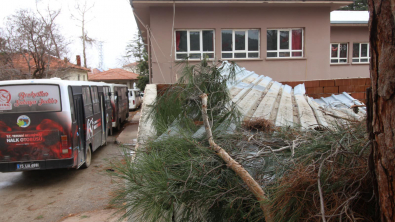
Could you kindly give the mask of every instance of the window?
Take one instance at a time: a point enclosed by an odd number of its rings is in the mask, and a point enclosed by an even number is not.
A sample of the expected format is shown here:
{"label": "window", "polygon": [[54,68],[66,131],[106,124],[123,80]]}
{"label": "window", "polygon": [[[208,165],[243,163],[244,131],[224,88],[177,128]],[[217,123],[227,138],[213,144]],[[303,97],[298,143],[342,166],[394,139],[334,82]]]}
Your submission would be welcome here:
{"label": "window", "polygon": [[68,87],[69,100],[70,106],[70,110],[72,122],[75,122],[76,118],[75,120],[75,115],[74,104],[72,90],[71,86]]}
{"label": "window", "polygon": [[57,112],[62,110],[61,103],[61,97],[60,90],[58,85],[40,84],[41,85],[31,84],[25,84],[21,85],[10,85],[6,86],[4,85],[0,86],[0,115],[3,113],[19,113],[46,112]]}
{"label": "window", "polygon": [[186,59],[187,57],[192,60],[199,60],[205,57],[210,59],[214,58],[214,30],[177,30],[176,33],[175,45],[176,49],[176,59],[179,60]]}
{"label": "window", "polygon": [[369,43],[353,43],[353,55],[352,62],[355,63],[368,63],[370,62],[369,47]]}
{"label": "window", "polygon": [[254,58],[260,58],[259,51],[259,47],[260,43],[259,38],[260,40],[259,30],[255,29],[249,30],[222,30],[221,35],[222,33],[222,59],[231,59],[235,58],[239,59]]}
{"label": "window", "polygon": [[293,29],[267,29],[267,57],[279,58],[296,57],[303,57],[304,39],[304,30],[301,28],[297,28]]}
{"label": "window", "polygon": [[92,105],[91,92],[89,87],[82,87],[82,91],[84,106],[85,113],[85,117],[89,117],[93,115]]}
{"label": "window", "polygon": [[104,97],[106,101],[109,100],[110,100],[109,93],[109,87],[103,87],[103,89]]}
{"label": "window", "polygon": [[348,53],[348,43],[331,43],[331,47],[330,63],[332,64],[343,63],[347,63]]}
{"label": "window", "polygon": [[94,114],[96,114],[100,112],[100,108],[98,95],[98,91],[96,86],[92,86],[91,88],[92,98],[93,104],[93,108]]}

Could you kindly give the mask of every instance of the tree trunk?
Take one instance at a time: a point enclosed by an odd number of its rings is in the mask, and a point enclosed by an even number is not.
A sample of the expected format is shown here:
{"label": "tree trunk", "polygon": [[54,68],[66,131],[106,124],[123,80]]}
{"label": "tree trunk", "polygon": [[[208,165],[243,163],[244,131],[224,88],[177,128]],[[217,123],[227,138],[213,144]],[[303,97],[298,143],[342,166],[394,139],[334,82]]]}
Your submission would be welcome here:
{"label": "tree trunk", "polygon": [[377,194],[378,203],[380,210],[380,215],[381,221],[395,221],[395,95],[395,13],[395,0],[369,0],[370,22],[369,20],[371,62],[370,69],[372,85],[371,93],[368,93],[368,101],[372,102],[371,107],[368,107],[368,128],[372,142],[372,157],[373,163],[372,167],[376,178]]}
{"label": "tree trunk", "polygon": [[85,39],[86,41],[85,36],[86,38],[84,27],[85,23],[84,18],[83,16],[82,25],[82,33],[83,49],[83,53],[84,63],[84,67],[87,68],[86,53],[86,44]]}

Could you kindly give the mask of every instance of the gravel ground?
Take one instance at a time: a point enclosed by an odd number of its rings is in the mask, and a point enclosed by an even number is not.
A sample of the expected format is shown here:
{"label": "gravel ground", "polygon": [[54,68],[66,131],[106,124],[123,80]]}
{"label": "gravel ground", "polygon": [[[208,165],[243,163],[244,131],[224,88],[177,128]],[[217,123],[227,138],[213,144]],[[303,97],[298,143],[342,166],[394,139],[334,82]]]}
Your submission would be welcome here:
{"label": "gravel ground", "polygon": [[[77,214],[90,211],[106,209],[112,209],[108,204],[111,193],[111,187],[115,185],[112,181],[112,179],[105,171],[111,167],[111,163],[120,157],[120,147],[114,143],[116,135],[108,138],[108,145],[101,147],[93,153],[91,166],[87,169],[73,170],[64,169],[56,170],[4,173],[0,173],[0,221],[58,221],[71,214]],[[107,221],[108,218],[103,218],[97,221]],[[79,219],[84,219],[87,217],[83,217]]]}

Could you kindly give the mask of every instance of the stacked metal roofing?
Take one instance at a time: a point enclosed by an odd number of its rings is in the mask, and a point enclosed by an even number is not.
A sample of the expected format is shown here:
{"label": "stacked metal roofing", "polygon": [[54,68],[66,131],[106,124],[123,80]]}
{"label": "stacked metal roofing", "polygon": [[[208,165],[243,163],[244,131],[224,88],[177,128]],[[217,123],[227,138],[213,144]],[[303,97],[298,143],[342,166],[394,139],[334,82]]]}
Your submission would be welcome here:
{"label": "stacked metal roofing", "polygon": [[[366,109],[361,107],[353,109],[359,110],[355,113],[351,107],[354,105],[362,105],[360,101],[356,100],[346,93],[331,96],[326,98],[314,99],[305,95],[305,88],[303,83],[293,88],[290,86],[274,81],[270,77],[257,74],[244,68],[239,68],[236,72],[236,82],[228,86],[233,102],[237,103],[244,118],[244,120],[265,119],[272,121],[277,126],[299,126],[303,128],[331,127],[335,124],[343,123],[346,121],[353,121],[362,120],[366,114]],[[224,75],[229,74],[228,63],[224,62]]]}

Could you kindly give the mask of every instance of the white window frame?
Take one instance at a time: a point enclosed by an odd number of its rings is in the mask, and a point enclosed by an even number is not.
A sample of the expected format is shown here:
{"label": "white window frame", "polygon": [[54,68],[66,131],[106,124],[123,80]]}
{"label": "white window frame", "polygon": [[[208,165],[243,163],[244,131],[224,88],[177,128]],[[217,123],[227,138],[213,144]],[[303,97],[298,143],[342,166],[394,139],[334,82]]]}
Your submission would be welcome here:
{"label": "white window frame", "polygon": [[[221,29],[221,58],[224,60],[230,59],[245,60],[256,59],[260,59],[260,55],[261,35],[260,29]],[[222,31],[224,31],[225,30],[231,30],[232,32],[232,51],[222,51]],[[251,30],[258,30],[258,50],[250,51],[248,49],[248,31],[250,31]],[[235,31],[244,31],[245,33],[245,50],[235,50]],[[246,58],[235,58],[235,53],[246,53]],[[233,57],[229,58],[223,58],[222,55],[224,53],[231,53]],[[253,57],[249,58],[248,55],[250,53],[258,53],[258,57]]]}
{"label": "white window frame", "polygon": [[[282,59],[291,58],[303,58],[304,56],[304,28],[291,28],[287,29],[267,29],[266,34],[267,37],[267,31],[274,30],[278,31],[277,32],[277,50],[266,50],[266,57],[268,58],[278,58]],[[292,30],[299,30],[301,29],[302,31],[302,49],[300,50],[292,50]],[[289,33],[290,38],[289,41],[289,49],[280,49],[280,31],[288,31]],[[279,53],[282,52],[289,52],[291,56],[287,57],[279,57]],[[268,53],[272,53],[276,51],[277,55],[276,57],[268,57],[267,54]],[[300,52],[302,53],[301,56],[292,56],[293,51],[294,52]]]}
{"label": "white window frame", "polygon": [[[359,50],[359,57],[352,57],[352,62],[352,63],[359,64],[366,64],[370,63],[370,44],[365,42],[366,43],[355,43],[357,42],[353,43],[353,48],[354,46],[354,44],[358,44]],[[367,46],[367,57],[362,57],[361,54],[361,46],[362,44],[366,44]],[[361,59],[366,59],[369,61],[365,62],[361,62]],[[358,59],[358,62],[354,62],[353,60],[356,59]],[[354,51],[354,48],[353,49]]]}
{"label": "white window frame", "polygon": [[[349,44],[346,42],[340,42],[338,43],[330,43],[330,64],[347,64],[348,62]],[[340,58],[340,45],[342,44],[346,44],[347,47],[346,52],[346,58]],[[333,44],[337,44],[338,46],[337,57],[332,57],[332,46]],[[332,59],[336,59],[339,61],[336,63],[332,63]],[[342,60],[344,59],[347,61],[345,62],[340,62],[340,60]]]}
{"label": "white window frame", "polygon": [[[208,58],[208,60],[214,60],[215,58],[215,30],[213,29],[178,29],[174,31],[174,38],[175,46],[174,44],[175,56],[175,60],[185,60],[183,59],[178,59],[177,56],[179,54],[183,54],[188,56],[189,57],[189,54],[199,54],[199,52],[201,56],[199,60],[198,58],[188,58],[188,60],[194,60],[199,61],[203,59],[203,55],[206,54],[211,53],[213,54],[213,58]],[[177,52],[177,39],[176,35],[177,31],[187,31],[187,52]],[[213,51],[203,51],[203,31],[213,31]],[[200,50],[198,51],[191,51],[190,48],[190,32],[199,32],[200,44]]]}

